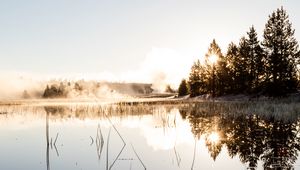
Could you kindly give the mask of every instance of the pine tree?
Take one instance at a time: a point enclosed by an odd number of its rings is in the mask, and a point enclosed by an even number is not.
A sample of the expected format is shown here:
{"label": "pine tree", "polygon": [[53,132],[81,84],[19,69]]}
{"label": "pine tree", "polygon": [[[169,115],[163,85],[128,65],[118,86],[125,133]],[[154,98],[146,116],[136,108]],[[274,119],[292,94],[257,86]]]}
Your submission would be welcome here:
{"label": "pine tree", "polygon": [[298,43],[294,37],[294,31],[296,30],[292,29],[292,25],[289,20],[286,12],[282,7],[275,11],[270,15],[265,28],[263,37],[264,37],[262,44],[264,50],[266,63],[266,78],[267,84],[266,89],[267,94],[274,96],[283,95],[287,94],[287,93],[296,91],[297,85],[296,68],[299,61],[299,49]]}
{"label": "pine tree", "polygon": [[246,93],[248,90],[251,84],[250,71],[250,62],[251,58],[249,55],[250,48],[249,47],[246,37],[242,37],[240,40],[239,45],[239,78],[238,82],[240,85],[239,93]]}
{"label": "pine tree", "polygon": [[239,48],[236,44],[232,43],[230,43],[228,47],[226,56],[227,60],[228,61],[227,66],[229,70],[230,83],[229,84],[230,90],[229,88],[229,93],[241,93],[242,91],[242,87],[240,86],[244,83],[241,82],[243,77],[242,76],[243,67],[241,64],[241,58],[239,54]]}
{"label": "pine tree", "polygon": [[248,36],[246,40],[246,44],[248,47],[248,59],[247,63],[249,68],[248,67],[249,80],[248,78],[249,83],[248,92],[252,93],[255,92],[257,93],[260,89],[259,88],[262,76],[263,76],[264,69],[262,68],[264,67],[263,62],[263,54],[262,49],[258,40],[256,31],[255,30],[254,26],[252,26],[251,28],[250,26],[250,31],[248,32],[247,33]]}
{"label": "pine tree", "polygon": [[240,71],[242,78],[240,84],[241,82],[241,87],[240,92],[252,93],[256,93],[259,92],[260,83],[262,78],[264,65],[263,64],[263,60],[262,62],[263,56],[262,49],[259,43],[257,36],[257,34],[253,25],[247,33],[247,37],[242,37],[239,44],[239,53],[241,69],[243,69],[238,71]]}
{"label": "pine tree", "polygon": [[[229,71],[227,68],[227,63],[226,59],[223,55],[219,46],[214,39],[210,45],[208,51],[205,56],[206,75],[210,75],[212,76],[208,76],[208,80],[207,83],[211,90],[211,92],[215,92],[216,95],[222,95],[226,93],[228,85]],[[218,58],[217,59],[216,63],[211,63],[210,58],[213,54],[214,55]]]}
{"label": "pine tree", "polygon": [[50,89],[48,84],[47,83],[46,89],[44,91],[43,96],[44,98],[48,98],[50,94]]}
{"label": "pine tree", "polygon": [[188,94],[188,89],[187,84],[185,79],[183,79],[180,84],[178,90],[178,96],[184,96]]}
{"label": "pine tree", "polygon": [[197,62],[194,62],[193,66],[192,66],[190,74],[188,83],[189,85],[190,92],[190,96],[193,97],[197,96],[201,94],[201,92],[200,88],[204,86],[204,83],[202,78],[201,77],[201,72],[203,72],[203,68],[199,60],[195,61]]}

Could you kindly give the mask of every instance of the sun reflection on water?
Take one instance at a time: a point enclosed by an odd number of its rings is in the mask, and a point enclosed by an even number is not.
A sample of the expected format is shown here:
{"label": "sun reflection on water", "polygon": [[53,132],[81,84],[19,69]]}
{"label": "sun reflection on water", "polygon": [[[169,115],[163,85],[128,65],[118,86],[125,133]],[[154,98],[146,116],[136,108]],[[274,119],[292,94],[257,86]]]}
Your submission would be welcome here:
{"label": "sun reflection on water", "polygon": [[209,134],[207,138],[210,143],[212,143],[216,144],[220,142],[220,136],[218,132],[213,132]]}

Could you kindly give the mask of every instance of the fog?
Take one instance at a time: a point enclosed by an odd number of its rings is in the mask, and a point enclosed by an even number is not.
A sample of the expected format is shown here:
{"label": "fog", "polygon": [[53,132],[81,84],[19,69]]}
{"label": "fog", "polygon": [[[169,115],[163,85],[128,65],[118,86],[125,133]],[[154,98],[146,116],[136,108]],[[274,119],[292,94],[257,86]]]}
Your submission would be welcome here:
{"label": "fog", "polygon": [[[73,84],[77,82],[84,82],[84,90],[80,91],[80,94],[72,89],[68,89],[68,95],[65,97],[74,98],[121,98],[128,97],[134,93],[134,90],[127,88],[122,88],[122,93],[120,93],[116,90],[112,89],[104,83],[144,83],[151,84],[151,87],[155,93],[161,93],[165,91],[167,85],[169,85],[176,90],[182,78],[188,77],[189,70],[195,58],[185,53],[166,48],[152,48],[141,63],[139,67],[135,69],[125,71],[121,73],[115,73],[111,71],[103,71],[91,73],[68,73],[68,72],[56,74],[43,74],[11,71],[4,71],[0,72],[0,99],[11,99],[32,98],[42,98],[45,89],[47,85],[54,85],[59,86],[61,82],[65,83],[72,82]],[[101,83],[101,87],[96,87],[96,83]]]}
{"label": "fog", "polygon": [[0,99],[18,99],[23,98],[24,91],[27,90],[27,91],[33,98],[37,98],[41,96],[42,95],[42,91],[41,90],[45,88],[46,82],[45,80],[36,75],[23,73],[9,72],[5,72],[7,73],[0,73]]}

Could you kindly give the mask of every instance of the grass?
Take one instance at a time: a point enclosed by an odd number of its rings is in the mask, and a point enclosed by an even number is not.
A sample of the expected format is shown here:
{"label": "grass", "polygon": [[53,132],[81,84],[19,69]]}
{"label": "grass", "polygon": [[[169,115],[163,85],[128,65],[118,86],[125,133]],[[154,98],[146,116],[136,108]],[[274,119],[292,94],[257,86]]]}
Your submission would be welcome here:
{"label": "grass", "polygon": [[172,109],[176,108],[182,111],[186,111],[193,112],[193,114],[226,114],[237,115],[246,114],[244,115],[255,114],[264,117],[274,117],[278,119],[285,119],[285,120],[297,118],[300,114],[300,100],[298,96],[290,96],[292,97],[271,100],[267,100],[237,101],[222,101],[218,100],[214,101],[206,100],[202,101],[196,100],[171,100],[157,101],[153,100],[149,101],[119,102],[107,104],[97,104],[93,103],[79,104],[73,103],[70,105],[67,104],[63,105],[59,105],[51,104],[46,106],[42,105],[22,105],[4,105],[0,106],[0,117],[6,117],[12,114],[22,114],[26,117],[26,113],[33,113],[37,115],[44,115],[46,111],[51,114],[50,119],[67,119],[71,117],[75,117],[79,119],[92,118],[108,119],[106,117],[117,117],[121,119],[128,116],[135,116],[152,114],[165,108],[164,112],[168,112]]}

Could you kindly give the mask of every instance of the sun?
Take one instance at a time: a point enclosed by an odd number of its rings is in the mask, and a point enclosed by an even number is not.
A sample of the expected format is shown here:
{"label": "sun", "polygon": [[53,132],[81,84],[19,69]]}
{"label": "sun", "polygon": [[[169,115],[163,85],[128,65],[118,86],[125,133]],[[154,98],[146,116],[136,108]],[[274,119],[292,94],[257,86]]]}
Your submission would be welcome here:
{"label": "sun", "polygon": [[209,142],[210,141],[212,143],[218,143],[220,141],[220,137],[218,133],[217,132],[213,132],[209,134],[207,138]]}
{"label": "sun", "polygon": [[214,54],[210,56],[209,59],[209,60],[211,64],[215,64],[217,62],[218,58],[218,56]]}

